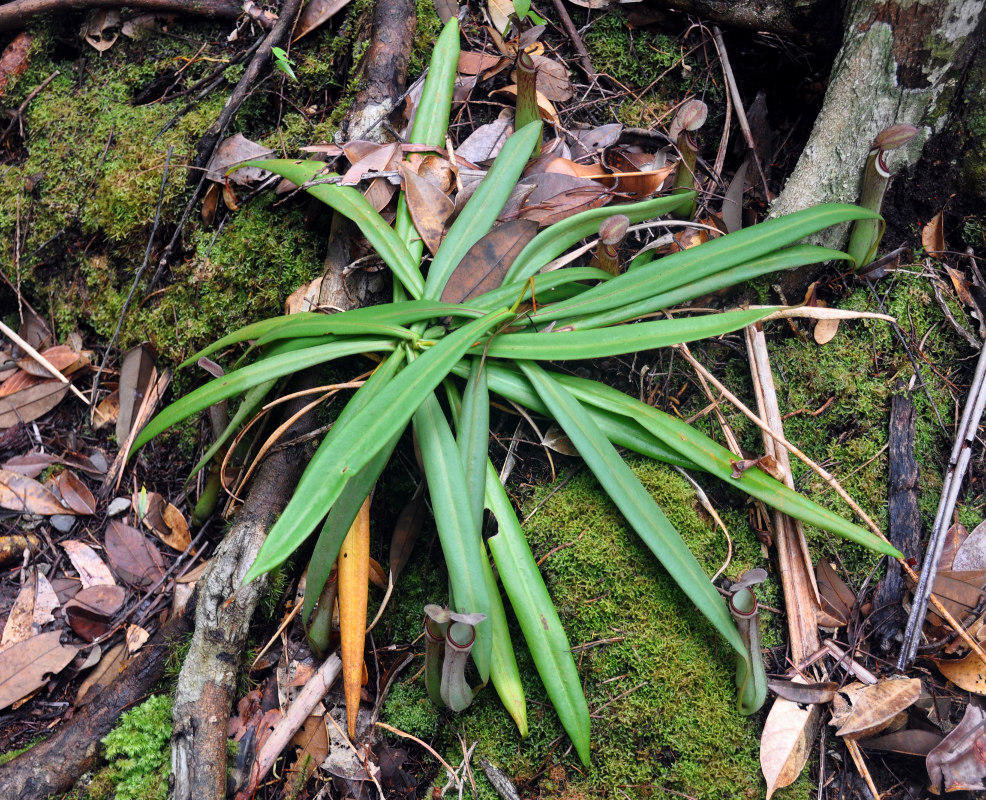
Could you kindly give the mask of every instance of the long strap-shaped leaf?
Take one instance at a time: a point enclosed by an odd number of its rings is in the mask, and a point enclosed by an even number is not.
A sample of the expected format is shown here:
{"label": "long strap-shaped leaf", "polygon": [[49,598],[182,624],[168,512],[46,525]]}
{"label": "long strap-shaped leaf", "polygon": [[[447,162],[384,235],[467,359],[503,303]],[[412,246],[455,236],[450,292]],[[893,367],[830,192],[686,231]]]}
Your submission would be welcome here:
{"label": "long strap-shaped leaf", "polygon": [[606,357],[659,348],[721,335],[743,328],[766,317],[776,309],[770,307],[750,310],[741,310],[691,317],[683,317],[587,331],[560,331],[502,334],[492,339],[487,352],[492,357],[538,360],[574,360]]}
{"label": "long strap-shaped leaf", "polygon": [[461,613],[483,613],[487,618],[476,626],[476,638],[472,654],[482,681],[488,681],[492,648],[492,628],[490,601],[481,561],[485,556],[480,529],[474,516],[469,498],[465,471],[458,447],[437,398],[432,392],[420,405],[412,420],[421,454],[433,511],[446,564],[455,610]]}
{"label": "long strap-shaped leaf", "polygon": [[[567,268],[533,276],[533,288],[528,280],[521,284],[513,282],[469,300],[470,307],[489,309],[512,304],[520,297],[521,301],[531,300],[532,295],[540,303],[542,297],[561,287],[580,281],[605,281],[614,278],[611,274],[597,268],[589,267],[567,267]],[[588,291],[589,286],[578,286],[578,292]]]}
{"label": "long strap-shaped leaf", "polygon": [[577,242],[597,233],[600,222],[608,217],[619,214],[627,216],[633,224],[646,221],[680,209],[695,200],[695,192],[661,197],[630,204],[603,207],[582,212],[549,226],[527,244],[510,267],[504,280],[504,285],[520,284],[535,274],[544,266]]}
{"label": "long strap-shaped leaf", "polygon": [[488,542],[504,587],[540,676],[550,699],[583,764],[589,766],[590,734],[589,712],[567,637],[509,500],[492,465],[487,465],[486,500],[498,523],[499,531]]}
{"label": "long strap-shaped leaf", "polygon": [[557,375],[556,379],[583,402],[616,412],[635,420],[668,446],[674,448],[685,457],[728,483],[788,515],[858,543],[872,550],[899,558],[900,552],[880,538],[792,490],[757,468],[746,469],[740,478],[732,478],[732,462],[736,456],[686,423],[605,385],[571,376]]}
{"label": "long strap-shaped leaf", "polygon": [[[289,504],[271,530],[244,582],[249,581],[282,563],[312,531],[338,497],[346,483],[396,434],[404,429],[416,410],[462,357],[466,351],[484,332],[513,316],[511,311],[503,309],[471,322],[447,336],[414,360],[344,424],[334,427],[307,467]],[[366,390],[364,385],[357,394]]]}
{"label": "long strap-shaped leaf", "polygon": [[653,297],[641,299],[627,306],[580,318],[566,319],[565,324],[579,330],[600,327],[637,318],[663,309],[670,308],[733,286],[739,286],[760,276],[809,264],[848,259],[847,255],[841,251],[810,245],[794,245],[778,252],[734,267],[716,272],[704,278],[695,280],[689,267],[679,267],[665,274],[662,283],[665,289]]}
{"label": "long strap-shaped leaf", "polygon": [[490,427],[490,410],[487,378],[483,357],[474,357],[470,375],[462,400],[461,411],[456,419],[456,440],[465,474],[467,493],[464,499],[468,502],[476,529],[481,530],[485,490],[485,468],[488,458]]}
{"label": "long strap-shaped leaf", "polygon": [[[534,362],[521,362],[520,367],[604,489],[631,526],[697,608],[712,624],[741,657],[748,658],[744,645],[724,602],[695,558],[653,499],[612,445],[569,391]],[[751,713],[757,709],[740,707],[743,713]]]}
{"label": "long strap-shaped leaf", "polygon": [[[417,262],[394,230],[384,220],[368,201],[354,187],[323,183],[306,187],[306,191],[355,223],[374,249],[401,282],[411,297],[420,299],[424,290],[424,283]],[[273,159],[247,162],[240,166],[253,166],[273,172],[301,186],[320,177],[332,177],[330,173],[322,173],[326,168],[324,161]]]}
{"label": "long strap-shaped leaf", "polygon": [[144,444],[176,423],[215,404],[265,382],[291,374],[312,366],[339,358],[365,352],[385,352],[395,349],[394,341],[383,339],[353,338],[282,354],[235,371],[209,382],[171,404],[154,418],[141,432],[130,451],[130,456]]}
{"label": "long strap-shaped leaf", "polygon": [[515,132],[505,143],[489,171],[450,228],[429,268],[424,293],[425,298],[436,299],[440,297],[452,272],[472,245],[489,232],[515,186],[535,146],[540,140],[542,127],[539,120]]}
{"label": "long strap-shaped leaf", "polygon": [[874,213],[855,206],[828,203],[764,222],[660,259],[652,263],[640,266],[567,302],[553,305],[543,319],[558,319],[586,315],[629,306],[640,300],[665,291],[664,276],[670,269],[689,269],[692,281],[771,253],[832,225],[856,219],[872,218]]}

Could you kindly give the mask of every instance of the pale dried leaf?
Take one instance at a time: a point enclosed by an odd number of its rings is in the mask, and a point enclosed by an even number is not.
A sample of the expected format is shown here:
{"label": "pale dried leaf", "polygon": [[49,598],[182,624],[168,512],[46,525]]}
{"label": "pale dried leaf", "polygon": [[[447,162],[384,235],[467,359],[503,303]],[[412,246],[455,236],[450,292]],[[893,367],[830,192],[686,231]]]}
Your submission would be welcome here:
{"label": "pale dried leaf", "polygon": [[[560,121],[557,112],[550,100],[546,97],[540,91],[536,91],[535,95],[538,107],[542,118],[553,125],[560,126]],[[492,94],[503,93],[516,97],[519,88],[514,84],[494,91]]]}
{"label": "pale dried leaf", "polygon": [[476,164],[494,159],[513,131],[513,124],[511,119],[502,118],[481,126],[475,129],[459,146],[456,150],[456,155]]}
{"label": "pale dried leaf", "polygon": [[37,379],[31,378],[31,385],[0,399],[0,431],[23,422],[30,422],[39,418],[58,405],[68,391],[68,385],[54,379],[48,381],[36,382]]}
{"label": "pale dried leaf", "polygon": [[91,13],[82,30],[83,35],[87,43],[99,52],[103,52],[111,48],[119,37],[119,32],[112,31],[120,26],[120,12],[116,9],[98,9]]}
{"label": "pale dried leaf", "polygon": [[826,344],[834,338],[838,331],[840,321],[837,319],[824,319],[818,321],[815,326],[813,333],[814,340],[817,344],[822,345]]}
{"label": "pale dried leaf", "polygon": [[[87,359],[67,345],[58,345],[41,351],[41,355],[54,367],[63,374],[69,374],[77,369],[76,365],[80,362],[88,363]],[[20,369],[32,376],[44,379],[52,377],[52,373],[38,361],[28,355],[19,359],[17,363]]]}
{"label": "pale dried leaf", "polygon": [[47,468],[57,461],[52,455],[35,451],[19,456],[14,456],[2,464],[0,468],[32,478],[36,478]]}
{"label": "pale dried leaf", "polygon": [[119,415],[120,407],[119,394],[118,390],[114,390],[99,403],[94,411],[93,418],[93,429],[98,430],[109,425],[115,424]]}
{"label": "pale dried leaf", "polygon": [[0,709],[4,709],[45,685],[50,675],[57,674],[72,661],[79,649],[78,647],[60,644],[61,631],[48,632],[19,643],[0,653]]}
{"label": "pale dried leaf", "polygon": [[164,532],[155,531],[160,539],[168,546],[179,552],[183,552],[191,545],[191,538],[188,524],[184,516],[179,509],[169,502],[165,507],[162,516],[168,531]]}
{"label": "pale dried leaf", "polygon": [[490,20],[499,33],[505,34],[510,24],[510,16],[516,13],[512,0],[488,0],[487,9]]}
{"label": "pale dried leaf", "polygon": [[61,543],[62,547],[66,552],[73,566],[78,573],[83,589],[102,585],[115,586],[116,582],[110,570],[92,548],[80,541],[69,540]]}
{"label": "pale dried leaf", "polygon": [[348,5],[351,0],[309,0],[303,9],[294,30],[292,41],[296,41],[319,27]]}
{"label": "pale dried leaf", "polygon": [[[845,687],[840,691],[849,697],[851,709],[846,717],[838,722],[840,726],[836,732],[840,736],[852,739],[869,737],[885,729],[897,715],[915,703],[920,696],[922,688],[920,679],[885,679],[873,685],[853,684]],[[832,724],[838,724],[834,714]]]}
{"label": "pale dried leaf", "polygon": [[838,684],[834,682],[814,683],[807,684],[799,680],[790,681],[784,680],[768,680],[767,685],[769,689],[783,699],[802,705],[831,702],[839,688]]}
{"label": "pale dried leaf", "polygon": [[227,171],[236,164],[251,160],[267,158],[274,154],[274,151],[248,139],[238,132],[223,141],[207,165],[207,178],[215,183],[226,184],[227,181],[241,185],[246,185],[267,178],[270,172],[253,167],[247,167],[236,170],[227,176]]}
{"label": "pale dried leaf", "polygon": [[436,12],[443,26],[458,15],[459,7],[455,0],[433,0],[433,4]]}
{"label": "pale dried leaf", "polygon": [[957,571],[978,570],[986,570],[986,523],[980,523],[967,537],[956,552],[950,568]]}
{"label": "pale dried leaf", "polygon": [[128,351],[124,357],[119,380],[119,410],[116,426],[117,441],[121,443],[126,442],[131,430],[132,425],[145,395],[151,388],[152,375],[154,371],[154,356],[149,346],[141,344]]}
{"label": "pale dried leaf", "polygon": [[932,794],[955,791],[981,791],[986,789],[986,712],[983,708],[983,701],[975,696],[970,702],[960,723],[944,740],[927,755],[926,764]]}
{"label": "pale dried leaf", "polygon": [[970,651],[963,659],[932,659],[942,674],[949,680],[964,690],[986,696],[986,665],[974,651]]}
{"label": "pale dried leaf", "polygon": [[789,701],[779,697],[774,703],[766,719],[760,741],[760,764],[767,786],[767,800],[778,790],[793,783],[801,773],[811,750],[820,719],[820,705],[812,705],[804,709]]}
{"label": "pale dried leaf", "polygon": [[[938,570],[948,571],[956,568],[954,564],[957,555],[962,546],[969,538],[969,531],[960,523],[954,523],[946,533],[938,563]],[[982,567],[971,566],[958,568],[981,569]],[[986,544],[986,536],[984,536],[984,544]],[[986,565],[986,557],[982,561]]]}
{"label": "pale dried leaf", "polygon": [[125,640],[126,639],[127,652],[131,655],[139,651],[149,638],[149,633],[143,628],[135,624],[127,625]]}
{"label": "pale dried leaf", "polygon": [[32,568],[26,581],[21,587],[7,618],[0,641],[0,652],[16,644],[24,641],[40,633],[42,626],[53,619],[51,611],[58,606],[57,598],[44,576],[40,576],[46,586],[46,590],[42,596],[39,592],[38,572],[36,568]]}

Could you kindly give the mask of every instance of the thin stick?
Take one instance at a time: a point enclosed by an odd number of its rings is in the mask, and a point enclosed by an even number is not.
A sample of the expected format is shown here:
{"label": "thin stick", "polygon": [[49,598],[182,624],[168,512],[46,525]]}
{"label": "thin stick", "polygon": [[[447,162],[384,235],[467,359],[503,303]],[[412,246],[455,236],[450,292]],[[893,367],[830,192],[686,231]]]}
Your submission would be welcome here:
{"label": "thin stick", "polygon": [[451,776],[457,776],[457,771],[450,766],[429,744],[418,738],[385,723],[377,721],[375,725],[397,735],[411,740],[420,745],[441,763]]}
{"label": "thin stick", "polygon": [[591,59],[585,45],[564,5],[561,0],[552,0],[560,21],[578,54],[580,63],[590,81],[596,81],[599,76],[592,66]]}
{"label": "thin stick", "polygon": [[27,95],[25,99],[13,113],[11,121],[0,136],[0,142],[3,142],[11,132],[14,125],[22,120],[22,116],[27,107],[38,94],[60,74],[60,70],[55,70]]}
{"label": "thin stick", "polygon": [[[782,436],[775,434],[744,404],[685,350],[680,345],[676,347],[696,370],[704,375],[741,412],[782,446],[786,448],[827,482],[859,516],[876,536],[887,542],[887,538],[871,519],[846,492],[835,478]],[[986,663],[986,651],[953,616],[934,594],[929,594],[929,601],[936,611],[972,650]],[[898,562],[910,579],[917,583],[919,576],[905,559],[899,557]]]}
{"label": "thin stick", "polygon": [[752,155],[762,181],[767,199],[772,199],[773,195],[769,188],[758,156],[750,127],[730,63],[721,31],[717,26],[713,26],[713,35],[725,76],[729,93],[733,96],[735,107],[736,116],[748,147]]}
{"label": "thin stick", "polygon": [[878,800],[881,796],[875,785],[872,777],[867,767],[860,750],[857,742],[852,739],[846,739],[845,743],[856,766],[866,783],[874,799]]}
{"label": "thin stick", "polygon": [[951,518],[972,453],[973,446],[986,403],[986,347],[980,353],[975,372],[943,482],[942,493],[924,560],[920,577],[915,590],[900,655],[897,664],[897,670],[904,670],[915,658],[921,631],[926,616],[928,603],[946,536],[942,535],[946,527],[946,521]]}
{"label": "thin stick", "polygon": [[62,383],[68,385],[71,391],[80,399],[88,405],[89,401],[80,390],[76,387],[47,359],[9,327],[0,320],[0,330],[9,338],[29,355],[33,359],[47,370],[51,375]]}

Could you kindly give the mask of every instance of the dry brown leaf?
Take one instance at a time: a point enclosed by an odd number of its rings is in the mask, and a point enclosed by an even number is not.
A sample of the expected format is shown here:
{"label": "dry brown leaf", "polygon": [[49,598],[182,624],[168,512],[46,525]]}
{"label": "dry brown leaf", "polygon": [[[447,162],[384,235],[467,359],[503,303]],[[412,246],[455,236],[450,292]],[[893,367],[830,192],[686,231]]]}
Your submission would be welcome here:
{"label": "dry brown leaf", "polygon": [[120,12],[116,9],[99,9],[92,12],[82,29],[82,33],[87,43],[99,52],[103,52],[111,48],[119,37],[119,31],[113,31],[120,26]]}
{"label": "dry brown leaf", "polygon": [[450,20],[458,16],[459,10],[459,4],[454,0],[433,0],[433,4],[436,12],[443,26],[447,24]]}
{"label": "dry brown leaf", "polygon": [[944,254],[945,249],[945,245],[943,229],[943,211],[941,211],[930,220],[922,229],[922,245],[929,256],[935,257],[939,257]]}
{"label": "dry brown leaf", "polygon": [[30,60],[31,46],[35,35],[25,32],[20,32],[14,38],[4,49],[0,57],[0,96],[2,96],[9,80],[22,74],[27,70]]}
{"label": "dry brown leaf", "polygon": [[4,398],[41,383],[44,379],[23,370],[18,369],[0,384],[0,398]]}
{"label": "dry brown leaf", "polygon": [[349,4],[350,0],[309,0],[301,12],[293,33],[293,42],[297,41],[304,36],[315,30]]}
{"label": "dry brown leaf", "polygon": [[127,626],[125,638],[128,655],[132,655],[140,650],[149,638],[149,633],[143,627],[133,624]]}
{"label": "dry brown leaf", "polygon": [[382,590],[386,591],[388,583],[387,574],[379,563],[371,557],[369,560],[369,581]]}
{"label": "dry brown leaf", "polygon": [[975,652],[971,652],[962,659],[932,659],[942,674],[949,680],[964,690],[986,696],[986,665]]}
{"label": "dry brown leaf", "polygon": [[373,179],[363,194],[366,199],[376,211],[381,212],[387,207],[396,192],[398,188],[387,179],[381,177]]}
{"label": "dry brown leaf", "polygon": [[152,374],[154,370],[154,357],[149,345],[141,344],[128,351],[124,357],[119,380],[119,410],[116,426],[117,441],[122,443],[127,440],[133,421],[139,410],[142,400],[151,387]]}
{"label": "dry brown leaf", "polygon": [[890,752],[924,757],[939,744],[943,738],[940,734],[930,731],[915,729],[899,731],[870,739],[858,741],[859,746],[865,749],[886,752]]}
{"label": "dry brown leaf", "polygon": [[513,132],[513,122],[511,118],[501,118],[492,122],[479,126],[462,142],[456,150],[456,155],[473,163],[477,164],[494,159],[506,141]]}
{"label": "dry brown leaf", "polygon": [[835,572],[830,563],[825,559],[819,559],[816,565],[816,578],[821,606],[821,610],[831,621],[835,621],[838,625],[826,625],[826,627],[840,627],[847,624],[852,609],[855,604],[855,595]]}
{"label": "dry brown leaf", "polygon": [[[467,51],[462,51],[459,56],[457,71],[464,75],[480,75],[489,71],[493,70],[507,63],[507,60],[501,56]],[[484,79],[490,77],[490,75],[483,75]]]}
{"label": "dry brown leaf", "polygon": [[39,382],[27,375],[32,384],[0,399],[0,431],[23,422],[29,422],[39,418],[59,404],[68,390],[68,386],[55,379]]}
{"label": "dry brown leaf", "polygon": [[256,181],[263,180],[269,176],[270,172],[253,167],[247,167],[235,170],[227,176],[227,172],[232,166],[250,160],[267,158],[274,154],[274,151],[248,139],[239,132],[223,141],[207,165],[207,179],[226,186],[229,182],[240,185],[248,185]]}
{"label": "dry brown leaf", "polygon": [[552,450],[568,456],[578,457],[580,454],[569,438],[557,424],[552,424],[544,434],[541,443]]}
{"label": "dry brown leaf", "polygon": [[83,588],[87,589],[92,586],[116,586],[116,581],[110,569],[89,545],[70,540],[62,543],[62,547],[68,555],[68,557],[79,576]]}
{"label": "dry brown leaf", "polygon": [[767,786],[767,800],[778,790],[793,783],[801,773],[807,760],[817,731],[820,718],[820,705],[812,705],[802,710],[797,704],[779,697],[774,703],[765,722],[760,742],[760,764]]}
{"label": "dry brown leaf", "polygon": [[820,345],[828,344],[837,334],[840,322],[840,319],[819,319],[814,328],[813,335],[815,342]]}
{"label": "dry brown leaf", "polygon": [[294,772],[304,770],[303,776],[299,776],[298,780],[309,777],[314,770],[325,761],[329,753],[329,740],[325,716],[321,715],[311,714],[291,739],[289,744],[296,749],[296,761],[289,771]]}
{"label": "dry brown leaf", "polygon": [[616,190],[635,199],[643,199],[660,192],[665,183],[674,170],[674,165],[664,165],[660,160],[656,161],[652,155],[627,151],[620,149],[613,149],[607,153],[607,164],[617,175]]}
{"label": "dry brown leaf", "polygon": [[364,662],[368,597],[370,519],[368,497],[361,507],[341,547],[338,559],[338,598],[340,613],[340,639],[348,731],[351,739],[355,738],[355,728],[358,714]]}
{"label": "dry brown leaf", "polygon": [[[125,643],[119,643],[101,656],[98,664],[91,674],[81,684],[76,695],[76,706],[87,700],[86,696],[93,687],[100,690],[104,687],[110,685],[116,678],[121,668],[126,651]],[[95,691],[93,696],[99,693]]]}
{"label": "dry brown leaf", "polygon": [[983,568],[980,566],[954,567],[955,559],[962,546],[969,537],[969,533],[962,523],[954,523],[945,534],[945,539],[939,559],[937,570],[942,571],[948,571],[954,568],[963,569],[972,569]]}
{"label": "dry brown leaf", "polygon": [[[360,147],[350,147],[357,142],[352,142],[345,145],[346,153],[353,163],[342,177],[341,185],[354,185],[363,180],[365,175],[376,172],[389,171],[395,168],[400,158],[400,143],[381,144],[360,142]],[[358,153],[359,157],[353,162],[352,158]],[[367,149],[366,145],[373,145]]]}
{"label": "dry brown leaf", "polygon": [[959,571],[976,570],[986,570],[986,523],[980,523],[964,540],[960,542],[952,562],[948,567],[940,564],[940,569],[950,569]]}
{"label": "dry brown leaf", "polygon": [[769,689],[783,699],[802,705],[831,702],[839,688],[839,684],[830,681],[822,683],[805,683],[799,680],[790,681],[784,680],[768,680],[767,685]]}
{"label": "dry brown leaf", "polygon": [[[67,345],[58,345],[41,351],[41,355],[45,357],[58,371],[66,375],[78,370],[76,365],[80,363],[88,364],[88,360],[77,352]],[[40,363],[30,356],[25,356],[17,361],[18,366],[25,372],[35,377],[46,379],[51,377],[50,371]]]}
{"label": "dry brown leaf", "polygon": [[487,8],[490,21],[500,34],[505,34],[510,24],[510,16],[516,14],[512,0],[488,0]]}
{"label": "dry brown leaf", "polygon": [[179,510],[171,504],[159,493],[143,490],[132,495],[132,505],[137,511],[141,522],[163,542],[181,553],[189,546],[191,539],[187,523]]}
{"label": "dry brown leaf", "polygon": [[391,540],[389,564],[392,580],[396,583],[398,577],[405,567],[422,528],[426,510],[423,493],[405,505],[401,512],[395,525]]}
{"label": "dry brown leaf", "polygon": [[201,217],[203,222],[206,227],[211,227],[215,219],[218,208],[218,203],[221,192],[219,184],[215,183],[210,183],[203,198],[201,213]]}
{"label": "dry brown leaf", "polygon": [[565,219],[578,213],[605,205],[612,199],[612,193],[597,181],[553,173],[544,173],[523,179],[518,184],[518,188],[533,185],[533,189],[528,193],[521,206],[518,216],[523,219],[531,219],[537,221],[542,228]]}
{"label": "dry brown leaf", "polygon": [[931,792],[935,794],[962,790],[979,791],[986,789],[986,712],[981,699],[973,696],[959,725],[946,736],[944,740],[927,755],[926,762]]}
{"label": "dry brown leaf", "polygon": [[191,545],[191,538],[188,524],[183,514],[173,504],[167,503],[162,516],[168,531],[164,532],[155,531],[160,539],[168,546],[179,552],[183,552]]}
{"label": "dry brown leaf", "polygon": [[126,590],[119,586],[100,585],[80,590],[64,607],[64,614],[73,631],[83,639],[91,641],[107,633],[110,629],[110,624],[114,616],[121,610],[126,599]]}
{"label": "dry brown leaf", "polygon": [[53,515],[70,515],[76,512],[63,505],[55,495],[36,480],[14,472],[0,469],[0,507],[24,513],[48,516]]}
{"label": "dry brown leaf", "polygon": [[11,608],[0,639],[0,652],[16,644],[24,641],[40,633],[42,627],[53,620],[52,612],[59,604],[53,589],[43,574],[35,567],[30,570],[28,577]]}
{"label": "dry brown leaf", "polygon": [[59,493],[64,504],[68,506],[77,514],[84,515],[91,515],[96,513],[96,501],[91,491],[70,469],[64,469],[57,477],[56,482]]}
{"label": "dry brown leaf", "polygon": [[53,631],[30,638],[0,653],[0,709],[4,709],[45,685],[49,677],[59,672],[72,661],[79,649],[75,646],[62,645],[60,642],[61,632]]}
{"label": "dry brown leaf", "polygon": [[156,546],[142,533],[136,529],[112,519],[107,526],[105,537],[106,554],[111,567],[121,579],[130,584],[142,588],[148,588],[157,582],[164,574],[164,561]]}
{"label": "dry brown leaf", "polygon": [[454,203],[439,188],[415,173],[407,165],[402,163],[399,168],[403,181],[407,206],[416,229],[430,252],[435,255],[445,233],[445,224],[454,210]]}
{"label": "dry brown leaf", "polygon": [[[550,100],[539,91],[535,91],[536,99],[539,110],[543,119],[553,125],[560,126],[560,121],[556,110]],[[493,91],[493,94],[504,93],[516,97],[518,89],[517,85],[515,84]]]}
{"label": "dry brown leaf", "polygon": [[454,303],[463,303],[472,298],[499,287],[509,268],[521,251],[536,234],[538,229],[537,223],[530,220],[512,220],[495,228],[480,239],[470,248],[449,277],[441,297],[443,302]]}
{"label": "dry brown leaf", "polygon": [[831,724],[838,725],[837,735],[852,739],[869,737],[883,730],[903,711],[915,703],[921,694],[921,679],[885,679],[873,685],[856,683],[843,687],[841,693],[849,697],[851,707],[844,716],[833,713]]}
{"label": "dry brown leaf", "polygon": [[120,406],[118,390],[114,390],[99,403],[94,412],[93,417],[93,429],[98,430],[115,423],[119,415]]}
{"label": "dry brown leaf", "polygon": [[3,463],[0,468],[32,478],[36,478],[47,468],[57,461],[51,454],[32,451],[20,456],[15,456]]}
{"label": "dry brown leaf", "polygon": [[[983,588],[986,584],[986,570],[944,570],[938,572],[934,580],[933,591],[953,617],[963,620],[976,609],[983,595]],[[943,627],[944,623],[941,617],[931,609],[928,613],[928,624],[937,627]],[[909,588],[913,588],[913,583],[905,576],[905,582]]]}
{"label": "dry brown leaf", "polygon": [[[563,102],[571,99],[574,93],[567,68],[559,62],[542,55],[531,55],[534,64],[536,77],[536,89],[548,100],[554,102]],[[516,84],[516,68],[511,74],[511,78]]]}

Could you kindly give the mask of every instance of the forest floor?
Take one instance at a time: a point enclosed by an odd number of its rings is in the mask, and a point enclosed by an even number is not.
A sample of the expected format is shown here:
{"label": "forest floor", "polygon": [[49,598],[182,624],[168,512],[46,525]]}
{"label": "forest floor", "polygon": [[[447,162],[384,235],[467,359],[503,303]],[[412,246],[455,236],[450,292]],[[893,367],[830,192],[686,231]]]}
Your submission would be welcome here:
{"label": "forest floor", "polygon": [[[80,711],[161,626],[214,550],[238,504],[233,497],[203,511],[207,479],[185,480],[212,440],[208,419],[182,423],[113,474],[125,439],[156,376],[168,375],[166,402],[206,381],[203,369],[175,367],[208,343],[250,322],[282,313],[290,295],[323,274],[329,210],[304,197],[212,180],[185,223],[179,222],[200,172],[189,166],[264,31],[234,24],[149,14],[121,20],[96,12],[33,19],[22,34],[0,34],[0,107],[14,111],[0,126],[0,320],[50,356],[86,400],[68,391],[6,337],[0,344],[0,463],[5,487],[25,478],[0,501],[0,764],[50,735]],[[574,651],[592,719],[592,761],[585,768],[572,751],[525,648],[516,648],[528,704],[529,735],[523,739],[491,688],[459,715],[432,706],[423,681],[422,608],[447,598],[445,569],[433,524],[428,520],[367,644],[364,711],[391,728],[364,737],[386,797],[498,796],[498,775],[525,798],[755,798],[767,792],[759,760],[768,706],[748,718],[735,712],[734,656],[627,526],[581,462],[504,411],[493,420],[492,460],[515,459],[509,490]],[[830,267],[810,281],[760,281],[696,304],[803,303],[891,315],[898,321],[844,320],[833,335],[809,320],[776,320],[764,327],[786,438],[834,475],[883,532],[889,531],[890,413],[895,395],[914,403],[912,443],[920,473],[915,495],[927,536],[986,323],[980,259],[986,255],[986,215],[975,199],[948,195],[943,168],[930,156],[891,189],[882,251],[897,255],[865,278]],[[724,193],[746,158],[711,29],[681,15],[568,6],[585,58],[550,6],[537,51],[549,76],[545,113],[566,148],[595,137],[601,158],[637,166],[647,195],[668,190],[665,179],[651,180],[675,113],[688,99],[701,99],[710,111],[698,139],[704,189],[697,220],[714,227],[722,221]],[[948,628],[935,628],[907,678],[921,680],[920,696],[894,723],[912,739],[851,753],[823,713],[781,798],[865,797],[870,779],[886,798],[922,797],[930,781],[923,755],[957,725],[986,687],[949,663],[960,660]],[[369,0],[355,0],[290,47],[295,81],[276,69],[257,81],[227,131],[278,157],[299,157],[301,147],[331,142],[358,88],[373,8]],[[654,461],[627,459],[709,574],[735,579],[756,566],[770,572],[760,594],[763,654],[769,676],[782,677],[790,665],[783,595],[768,522],[739,491]],[[725,32],[764,175],[750,167],[742,203],[744,225],[761,220],[801,151],[820,103],[831,52],[807,55],[775,36]],[[280,570],[256,618],[230,722],[232,782],[240,789],[253,764],[257,735],[319,664],[293,620],[303,562]],[[578,364],[576,370],[686,419],[722,443],[728,428],[748,458],[764,453],[760,431],[673,349]],[[177,647],[163,679],[105,742],[108,765],[85,775],[66,798],[165,797],[169,761],[170,699],[184,653]],[[375,789],[338,728],[313,719],[292,742],[256,797],[373,797]],[[808,529],[811,558],[829,562],[854,597],[832,638],[885,687],[900,643],[881,649],[868,617],[884,567],[876,555]],[[462,86],[449,132],[456,150],[505,112],[512,120],[511,67],[492,25],[471,9],[463,22]],[[986,572],[975,545],[986,506],[986,458],[977,444],[950,534],[953,558],[966,540],[967,575],[951,574],[962,621],[977,627]],[[387,565],[392,532],[421,480],[412,454],[386,469],[374,496],[372,558]],[[744,337],[734,334],[691,346],[694,357],[750,407],[757,407]],[[441,25],[430,0],[418,0],[408,84],[423,72]],[[699,227],[633,234],[626,250],[688,248],[710,234]],[[794,459],[794,486],[823,506],[851,513],[815,472]],[[353,255],[373,297],[386,291],[385,273],[360,244]],[[386,593],[383,567],[370,594],[371,618]],[[346,380],[366,368],[355,361],[331,380]],[[342,706],[342,688],[329,691],[324,707]],[[847,684],[855,678],[833,667],[829,680]],[[398,131],[407,119],[403,108],[391,118]],[[486,162],[474,137],[471,160]],[[969,787],[986,774],[971,766]]]}

